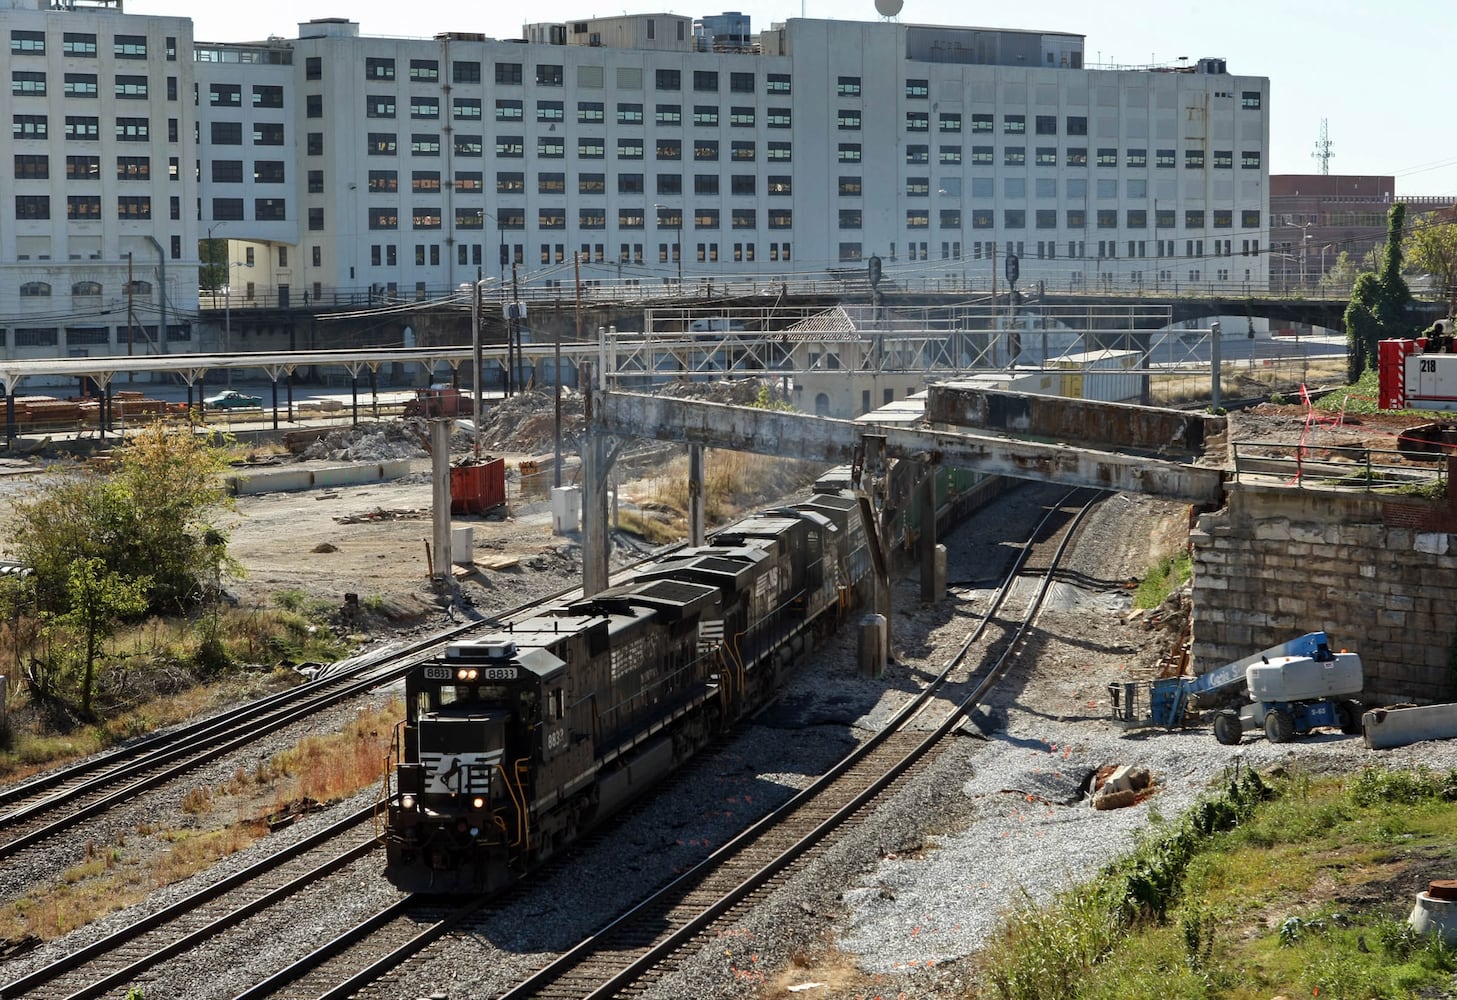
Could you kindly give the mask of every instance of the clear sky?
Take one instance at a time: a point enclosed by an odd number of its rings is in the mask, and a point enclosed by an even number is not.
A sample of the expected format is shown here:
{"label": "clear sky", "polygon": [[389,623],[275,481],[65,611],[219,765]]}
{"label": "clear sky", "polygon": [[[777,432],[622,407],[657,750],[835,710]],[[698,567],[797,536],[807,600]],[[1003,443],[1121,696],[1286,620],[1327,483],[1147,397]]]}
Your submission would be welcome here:
{"label": "clear sky", "polygon": [[[1397,195],[1457,195],[1457,144],[1449,135],[1448,98],[1454,91],[1441,42],[1457,36],[1457,4],[1447,0],[1401,0],[1388,6],[1364,0],[1041,0],[1031,3],[969,5],[951,0],[905,0],[902,22],[1066,31],[1085,35],[1088,63],[1177,64],[1179,58],[1224,57],[1231,72],[1271,78],[1271,173],[1320,173],[1321,165],[1314,155],[1325,119],[1331,146],[1328,173],[1395,175]],[[719,6],[671,7],[644,0],[627,0],[622,8],[556,0],[532,4],[529,18],[510,11],[515,5],[440,0],[420,6],[398,0],[253,0],[199,3],[194,0],[126,0],[127,13],[191,16],[197,40],[226,42],[297,36],[297,23],[320,17],[349,17],[368,35],[430,37],[442,31],[473,31],[499,38],[520,37],[522,23],[634,12],[666,12],[697,17],[731,8],[750,15],[754,31],[791,17],[877,19],[873,0],[802,0],[798,3],[736,2]]]}

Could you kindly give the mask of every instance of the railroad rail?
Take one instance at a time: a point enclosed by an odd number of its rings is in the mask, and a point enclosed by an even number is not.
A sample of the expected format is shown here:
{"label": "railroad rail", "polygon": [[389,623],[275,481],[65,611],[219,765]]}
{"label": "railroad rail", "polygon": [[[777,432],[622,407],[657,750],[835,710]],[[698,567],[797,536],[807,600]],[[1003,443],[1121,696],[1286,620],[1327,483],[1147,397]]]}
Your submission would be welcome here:
{"label": "railroad rail", "polygon": [[[986,695],[1017,655],[1057,574],[1058,565],[1083,518],[1104,493],[1075,489],[1044,516],[1008,569],[979,623],[938,675],[877,734],[815,782],[698,864],[510,990],[505,997],[608,997],[627,989],[631,983],[662,972],[670,957],[791,874],[793,867],[824,850],[830,837],[924,767],[945,737]],[[405,901],[382,912],[239,996],[238,1000],[286,997],[344,1000],[421,953],[428,944],[456,930],[467,931],[496,908],[488,903],[455,908],[422,927],[422,911]],[[962,669],[1010,596],[1042,534],[1065,517],[1050,565],[1037,571],[1042,580],[1011,636],[998,639],[975,669]],[[926,718],[939,696],[953,699],[934,723]],[[1081,509],[1069,519],[1062,511],[1076,496]]]}

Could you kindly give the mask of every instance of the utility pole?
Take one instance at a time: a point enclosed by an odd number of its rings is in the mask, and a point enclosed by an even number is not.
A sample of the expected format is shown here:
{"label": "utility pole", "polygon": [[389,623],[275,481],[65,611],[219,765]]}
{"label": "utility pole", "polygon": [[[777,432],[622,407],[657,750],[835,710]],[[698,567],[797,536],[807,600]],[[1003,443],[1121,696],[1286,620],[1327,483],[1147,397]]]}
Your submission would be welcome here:
{"label": "utility pole", "polygon": [[472,286],[471,311],[473,358],[473,403],[472,407],[473,433],[473,456],[479,461],[481,450],[481,375],[483,361],[481,339],[481,306],[482,284],[481,269],[478,265],[477,279]]}
{"label": "utility pole", "polygon": [[508,359],[507,396],[511,395],[517,390],[516,381],[517,367],[521,360],[519,325],[521,309],[519,297],[519,282],[517,265],[512,263],[513,285],[513,299],[508,327]]}

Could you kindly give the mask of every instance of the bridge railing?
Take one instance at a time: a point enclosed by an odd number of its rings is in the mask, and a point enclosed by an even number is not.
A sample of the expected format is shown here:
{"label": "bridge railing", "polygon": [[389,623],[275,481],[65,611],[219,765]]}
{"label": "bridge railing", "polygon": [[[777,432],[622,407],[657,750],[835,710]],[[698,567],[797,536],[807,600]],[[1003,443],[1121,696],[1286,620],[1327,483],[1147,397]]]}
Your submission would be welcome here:
{"label": "bridge railing", "polygon": [[1249,441],[1236,442],[1233,446],[1236,481],[1276,479],[1283,484],[1299,488],[1340,489],[1429,496],[1446,495],[1448,465],[1445,454],[1439,451],[1414,452],[1343,445],[1328,445],[1307,439],[1300,443]]}

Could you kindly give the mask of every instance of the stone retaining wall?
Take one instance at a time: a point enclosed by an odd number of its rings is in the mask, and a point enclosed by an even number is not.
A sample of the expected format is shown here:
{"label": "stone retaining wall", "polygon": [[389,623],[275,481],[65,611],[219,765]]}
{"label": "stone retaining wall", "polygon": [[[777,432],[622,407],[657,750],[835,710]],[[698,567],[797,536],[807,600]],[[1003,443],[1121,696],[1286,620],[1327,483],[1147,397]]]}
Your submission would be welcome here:
{"label": "stone retaining wall", "polygon": [[1366,676],[1365,700],[1372,703],[1427,703],[1457,700],[1457,522],[1447,504],[1362,493],[1232,484],[1225,509],[1201,516],[1193,533],[1193,667],[1200,673],[1309,631],[1325,630],[1335,649],[1347,648],[1361,655]]}

